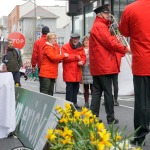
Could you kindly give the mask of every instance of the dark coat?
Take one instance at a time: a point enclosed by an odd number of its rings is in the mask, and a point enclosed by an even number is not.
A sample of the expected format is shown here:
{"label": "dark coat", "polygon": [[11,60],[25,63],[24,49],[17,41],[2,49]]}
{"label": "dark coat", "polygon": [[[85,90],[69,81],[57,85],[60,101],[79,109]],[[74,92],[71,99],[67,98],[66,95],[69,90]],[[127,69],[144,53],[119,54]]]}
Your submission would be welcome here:
{"label": "dark coat", "polygon": [[18,49],[18,53],[17,55],[17,50],[14,49],[16,48],[10,48],[12,49],[8,49],[7,52],[6,56],[4,57],[7,57],[8,62],[6,63],[7,67],[7,71],[12,72],[14,72],[19,71],[21,66],[23,66],[22,61],[21,55],[19,50]]}

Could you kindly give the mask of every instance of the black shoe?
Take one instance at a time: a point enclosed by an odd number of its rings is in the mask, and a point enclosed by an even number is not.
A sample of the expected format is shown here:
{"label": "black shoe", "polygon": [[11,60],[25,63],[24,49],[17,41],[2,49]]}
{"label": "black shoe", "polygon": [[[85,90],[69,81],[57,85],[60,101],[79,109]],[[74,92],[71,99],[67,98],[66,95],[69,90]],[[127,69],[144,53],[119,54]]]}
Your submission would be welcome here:
{"label": "black shoe", "polygon": [[114,101],[114,106],[119,106],[119,105],[118,101]]}
{"label": "black shoe", "polygon": [[107,122],[107,124],[118,124],[119,122],[119,120],[114,118],[113,119],[109,119]]}
{"label": "black shoe", "polygon": [[143,140],[141,141],[137,139],[132,139],[134,140],[130,140],[130,144],[132,145],[139,146],[145,146],[145,141]]}
{"label": "black shoe", "polygon": [[8,137],[12,137],[14,134],[14,132],[10,132],[8,135]]}
{"label": "black shoe", "polygon": [[85,102],[84,108],[85,106],[88,110],[89,108],[89,103],[87,102]]}
{"label": "black shoe", "polygon": [[76,109],[81,109],[81,108],[77,103],[73,105],[75,106]]}

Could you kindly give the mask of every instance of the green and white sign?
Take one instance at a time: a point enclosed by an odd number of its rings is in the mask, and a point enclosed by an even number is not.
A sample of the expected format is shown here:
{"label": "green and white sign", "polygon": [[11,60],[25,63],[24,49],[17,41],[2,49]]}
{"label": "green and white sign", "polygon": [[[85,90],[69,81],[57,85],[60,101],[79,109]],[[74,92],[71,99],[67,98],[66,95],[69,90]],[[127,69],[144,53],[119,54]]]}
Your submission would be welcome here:
{"label": "green and white sign", "polygon": [[46,142],[46,138],[45,137],[47,133],[48,128],[55,128],[57,124],[57,120],[54,114],[56,105],[58,105],[62,107],[64,107],[66,102],[69,102],[67,101],[58,99],[54,97],[44,94],[32,91],[18,87],[17,86],[15,90],[17,104],[16,107],[16,117],[17,125],[16,132],[17,136],[21,141],[24,145],[26,147],[28,147],[34,150],[41,150],[44,146]]}

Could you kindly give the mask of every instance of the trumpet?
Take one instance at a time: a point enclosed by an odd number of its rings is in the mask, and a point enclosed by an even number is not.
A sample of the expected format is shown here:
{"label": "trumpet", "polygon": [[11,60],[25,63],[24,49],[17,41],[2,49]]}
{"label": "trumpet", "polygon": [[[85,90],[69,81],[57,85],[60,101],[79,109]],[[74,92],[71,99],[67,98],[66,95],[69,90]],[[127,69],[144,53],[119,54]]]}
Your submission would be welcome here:
{"label": "trumpet", "polygon": [[[127,46],[130,50],[130,46],[126,38],[122,35],[120,33],[118,29],[118,25],[119,26],[114,16],[112,15],[111,14],[111,19],[113,23],[110,25],[110,27],[116,37],[120,43],[121,43],[125,46]],[[130,67],[131,69],[131,57],[129,53],[128,52],[125,56],[126,59],[128,64]],[[116,26],[116,30],[115,31],[114,26]]]}

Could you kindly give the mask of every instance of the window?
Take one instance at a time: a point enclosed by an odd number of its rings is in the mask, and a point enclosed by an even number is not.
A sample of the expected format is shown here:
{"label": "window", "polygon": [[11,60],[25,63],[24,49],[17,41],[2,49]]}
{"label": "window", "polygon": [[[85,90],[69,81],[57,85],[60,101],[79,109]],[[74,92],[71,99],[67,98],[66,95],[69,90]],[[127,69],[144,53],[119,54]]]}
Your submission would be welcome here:
{"label": "window", "polygon": [[74,33],[76,33],[80,34],[81,37],[83,34],[83,15],[77,15],[79,16],[74,16],[74,30],[73,28]]}
{"label": "window", "polygon": [[58,45],[61,47],[64,43],[64,37],[58,37]]}

